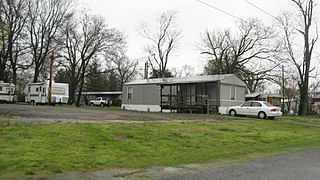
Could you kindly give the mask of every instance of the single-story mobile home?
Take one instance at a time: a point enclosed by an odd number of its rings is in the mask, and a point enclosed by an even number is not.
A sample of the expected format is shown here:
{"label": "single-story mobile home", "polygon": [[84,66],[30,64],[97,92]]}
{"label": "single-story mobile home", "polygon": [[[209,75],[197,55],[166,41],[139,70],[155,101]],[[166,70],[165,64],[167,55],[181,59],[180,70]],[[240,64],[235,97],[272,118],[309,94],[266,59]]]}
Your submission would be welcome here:
{"label": "single-story mobile home", "polygon": [[227,107],[237,105],[245,101],[246,86],[244,82],[236,76],[232,74],[226,74],[222,75],[213,75],[176,78],[166,78],[150,79],[136,80],[123,85],[122,109],[145,111],[152,111],[197,112],[202,112],[213,111],[217,112],[219,107]]}

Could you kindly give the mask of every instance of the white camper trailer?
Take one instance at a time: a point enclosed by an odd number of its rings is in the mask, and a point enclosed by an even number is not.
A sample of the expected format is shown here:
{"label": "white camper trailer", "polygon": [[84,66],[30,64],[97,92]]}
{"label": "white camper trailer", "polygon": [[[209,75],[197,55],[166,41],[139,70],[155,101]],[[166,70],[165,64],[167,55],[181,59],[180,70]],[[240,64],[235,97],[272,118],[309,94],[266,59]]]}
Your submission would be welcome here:
{"label": "white camper trailer", "polygon": [[16,98],[15,97],[14,93],[15,89],[15,85],[11,83],[6,83],[2,81],[0,81],[0,102],[14,102]]}
{"label": "white camper trailer", "polygon": [[[41,104],[47,104],[49,99],[48,100],[49,86],[49,81],[47,81],[43,83],[29,83],[26,88],[26,94],[25,101],[32,104],[32,105]],[[68,103],[69,95],[69,85],[65,83],[58,83],[52,82],[52,84],[51,103],[55,104],[60,103]]]}

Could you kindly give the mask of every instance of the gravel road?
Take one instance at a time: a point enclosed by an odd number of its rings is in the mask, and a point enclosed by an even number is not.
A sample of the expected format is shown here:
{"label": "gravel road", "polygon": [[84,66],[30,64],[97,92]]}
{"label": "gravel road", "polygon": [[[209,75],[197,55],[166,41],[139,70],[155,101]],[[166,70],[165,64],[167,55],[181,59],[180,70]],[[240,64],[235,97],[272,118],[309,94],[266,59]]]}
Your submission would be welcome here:
{"label": "gravel road", "polygon": [[159,179],[164,180],[192,180],[196,179],[207,180],[230,180],[228,179],[237,180],[300,180],[320,180],[320,148],[316,148],[311,150],[292,153],[277,156],[261,160],[257,160],[246,163],[239,164],[228,167],[211,169],[205,170],[200,172],[188,173],[183,174]]}

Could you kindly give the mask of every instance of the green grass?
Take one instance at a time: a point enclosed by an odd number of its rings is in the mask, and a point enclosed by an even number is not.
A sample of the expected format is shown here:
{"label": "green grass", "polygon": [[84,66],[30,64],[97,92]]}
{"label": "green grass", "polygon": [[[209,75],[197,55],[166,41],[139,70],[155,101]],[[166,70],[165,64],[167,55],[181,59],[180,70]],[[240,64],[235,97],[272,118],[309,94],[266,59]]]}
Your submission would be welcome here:
{"label": "green grass", "polygon": [[286,121],[295,122],[303,124],[307,124],[318,125],[320,126],[320,117],[318,116],[281,116],[276,119]]}
{"label": "green grass", "polygon": [[110,169],[115,168],[148,168],[154,166],[177,166],[192,163],[209,163],[219,160],[237,159],[250,156],[262,157],[262,156],[296,149],[320,146],[320,128],[308,122],[301,124],[302,120],[291,121],[280,119],[275,121],[250,118],[240,118],[229,121],[223,121],[229,118],[221,116],[222,120],[214,122],[160,123],[138,124],[54,124],[40,125],[17,123],[2,120],[0,115],[0,177],[18,177],[32,175],[50,175],[72,171]]}

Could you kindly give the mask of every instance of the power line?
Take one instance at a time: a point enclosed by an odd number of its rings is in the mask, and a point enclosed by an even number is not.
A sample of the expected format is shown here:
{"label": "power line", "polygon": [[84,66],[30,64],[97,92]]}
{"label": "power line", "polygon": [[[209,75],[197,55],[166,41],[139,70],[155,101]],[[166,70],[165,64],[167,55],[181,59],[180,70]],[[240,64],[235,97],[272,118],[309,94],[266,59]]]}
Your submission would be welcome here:
{"label": "power line", "polygon": [[[280,20],[278,18],[274,16],[270,13],[263,9],[251,2],[247,0],[244,0],[245,2],[259,10],[264,13],[270,16],[276,20],[276,21]],[[300,47],[304,47],[296,43],[292,43]],[[317,54],[318,54],[318,56],[314,58],[320,57],[319,56],[319,54],[318,52],[313,52]]]}
{"label": "power line", "polygon": [[251,2],[247,1],[249,0],[244,0],[245,2],[259,10],[268,15],[277,20],[277,17],[273,16],[272,14],[261,8]]}
{"label": "power line", "polygon": [[200,0],[195,0],[198,1],[200,3],[205,5],[209,7],[225,14],[241,21],[247,22],[246,21],[234,15],[219,8],[207,3]]}
{"label": "power line", "polygon": [[[196,0],[196,1],[209,7],[223,13],[236,19],[243,22],[248,23],[248,22],[232,14],[217,7],[207,3],[200,0]],[[264,10],[256,5],[252,3],[247,0],[243,0],[252,6],[265,13],[275,19],[278,20],[278,18],[277,18],[270,13]],[[304,47],[300,45],[298,45],[300,44],[292,43],[300,47]],[[319,55],[319,53],[315,52],[315,53]]]}

